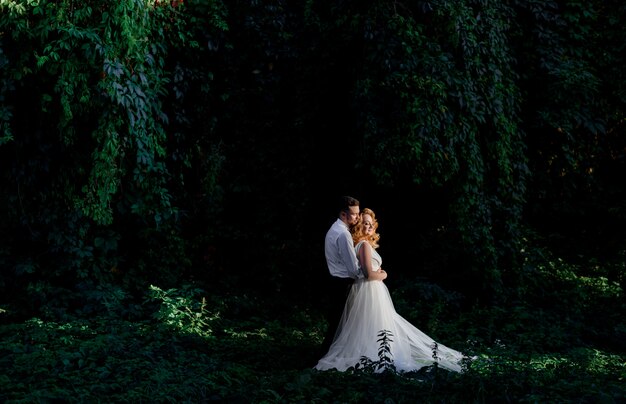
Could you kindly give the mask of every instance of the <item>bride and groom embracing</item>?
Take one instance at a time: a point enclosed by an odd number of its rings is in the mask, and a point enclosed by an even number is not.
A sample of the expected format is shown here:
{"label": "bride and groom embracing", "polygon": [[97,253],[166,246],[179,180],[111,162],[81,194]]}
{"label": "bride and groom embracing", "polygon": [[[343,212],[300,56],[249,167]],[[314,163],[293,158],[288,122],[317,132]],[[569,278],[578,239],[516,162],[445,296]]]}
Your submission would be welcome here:
{"label": "bride and groom embracing", "polygon": [[402,372],[413,371],[437,363],[439,367],[458,372],[462,371],[461,362],[464,357],[462,353],[437,343],[402,317],[396,312],[388,290],[383,282],[388,276],[382,268],[382,259],[376,250],[380,236],[376,231],[378,226],[374,212],[367,208],[360,212],[359,201],[352,197],[346,196],[341,198],[338,218],[327,232],[325,242],[325,255],[332,281],[329,311],[327,317],[329,328],[322,346],[325,353],[314,368],[318,370],[334,369],[344,371],[360,363],[364,360],[374,362],[379,360],[380,338],[381,332],[386,333],[392,363],[396,370]]}

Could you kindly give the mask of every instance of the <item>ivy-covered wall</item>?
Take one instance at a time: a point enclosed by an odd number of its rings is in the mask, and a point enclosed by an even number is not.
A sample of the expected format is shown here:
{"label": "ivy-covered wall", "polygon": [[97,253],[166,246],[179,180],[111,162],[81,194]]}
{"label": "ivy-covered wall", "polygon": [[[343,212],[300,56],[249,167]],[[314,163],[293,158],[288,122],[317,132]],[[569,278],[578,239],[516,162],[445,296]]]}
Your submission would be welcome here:
{"label": "ivy-covered wall", "polygon": [[244,2],[200,1],[7,1],[0,1],[0,286],[7,301],[21,301],[25,310],[82,305],[78,292],[115,285],[131,293],[145,293],[150,282],[164,287],[190,280],[236,288],[290,289],[302,282],[316,282],[323,268],[322,237],[335,216],[330,204],[338,194],[353,194],[381,217],[381,250],[389,273],[402,277],[424,276],[474,298],[490,300],[515,278],[520,244],[529,228],[549,234],[557,225],[588,236],[606,254],[614,254],[622,238],[610,236],[626,218],[624,185],[612,178],[625,174],[624,98],[624,5],[618,1],[560,2],[474,0],[417,2],[361,1]]}

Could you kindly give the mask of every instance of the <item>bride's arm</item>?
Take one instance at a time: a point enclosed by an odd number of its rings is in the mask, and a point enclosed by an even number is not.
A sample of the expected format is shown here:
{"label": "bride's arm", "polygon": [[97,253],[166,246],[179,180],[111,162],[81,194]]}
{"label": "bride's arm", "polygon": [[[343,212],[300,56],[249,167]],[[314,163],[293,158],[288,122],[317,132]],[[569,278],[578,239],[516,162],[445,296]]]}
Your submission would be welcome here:
{"label": "bride's arm", "polygon": [[387,273],[381,269],[377,271],[374,271],[372,265],[372,248],[369,243],[365,242],[359,252],[359,256],[358,256],[361,266],[363,270],[367,271],[366,277],[368,281],[375,280],[383,280],[387,278]]}

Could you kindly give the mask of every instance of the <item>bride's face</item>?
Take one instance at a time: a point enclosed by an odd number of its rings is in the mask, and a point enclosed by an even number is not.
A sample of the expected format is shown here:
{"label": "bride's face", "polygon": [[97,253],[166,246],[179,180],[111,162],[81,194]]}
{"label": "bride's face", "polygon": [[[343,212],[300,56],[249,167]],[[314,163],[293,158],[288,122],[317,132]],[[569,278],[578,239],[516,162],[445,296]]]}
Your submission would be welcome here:
{"label": "bride's face", "polygon": [[365,214],[364,216],[363,214],[362,220],[364,231],[367,236],[372,235],[374,232],[374,223],[373,219],[369,214]]}

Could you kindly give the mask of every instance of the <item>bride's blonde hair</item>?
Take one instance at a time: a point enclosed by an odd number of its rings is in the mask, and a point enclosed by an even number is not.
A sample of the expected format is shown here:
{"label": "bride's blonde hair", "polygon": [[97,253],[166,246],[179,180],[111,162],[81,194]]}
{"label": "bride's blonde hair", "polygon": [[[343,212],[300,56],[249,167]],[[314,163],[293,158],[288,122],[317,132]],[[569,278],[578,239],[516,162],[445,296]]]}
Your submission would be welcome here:
{"label": "bride's blonde hair", "polygon": [[[375,214],[372,210],[368,208],[364,208],[361,212],[359,216],[360,220],[351,230],[352,235],[355,246],[359,241],[364,240],[368,241],[373,248],[379,248],[378,242],[381,236],[376,231],[378,227],[378,223],[376,219]],[[374,233],[369,236],[365,233],[365,229],[363,223],[363,215],[368,215],[372,217]]]}

